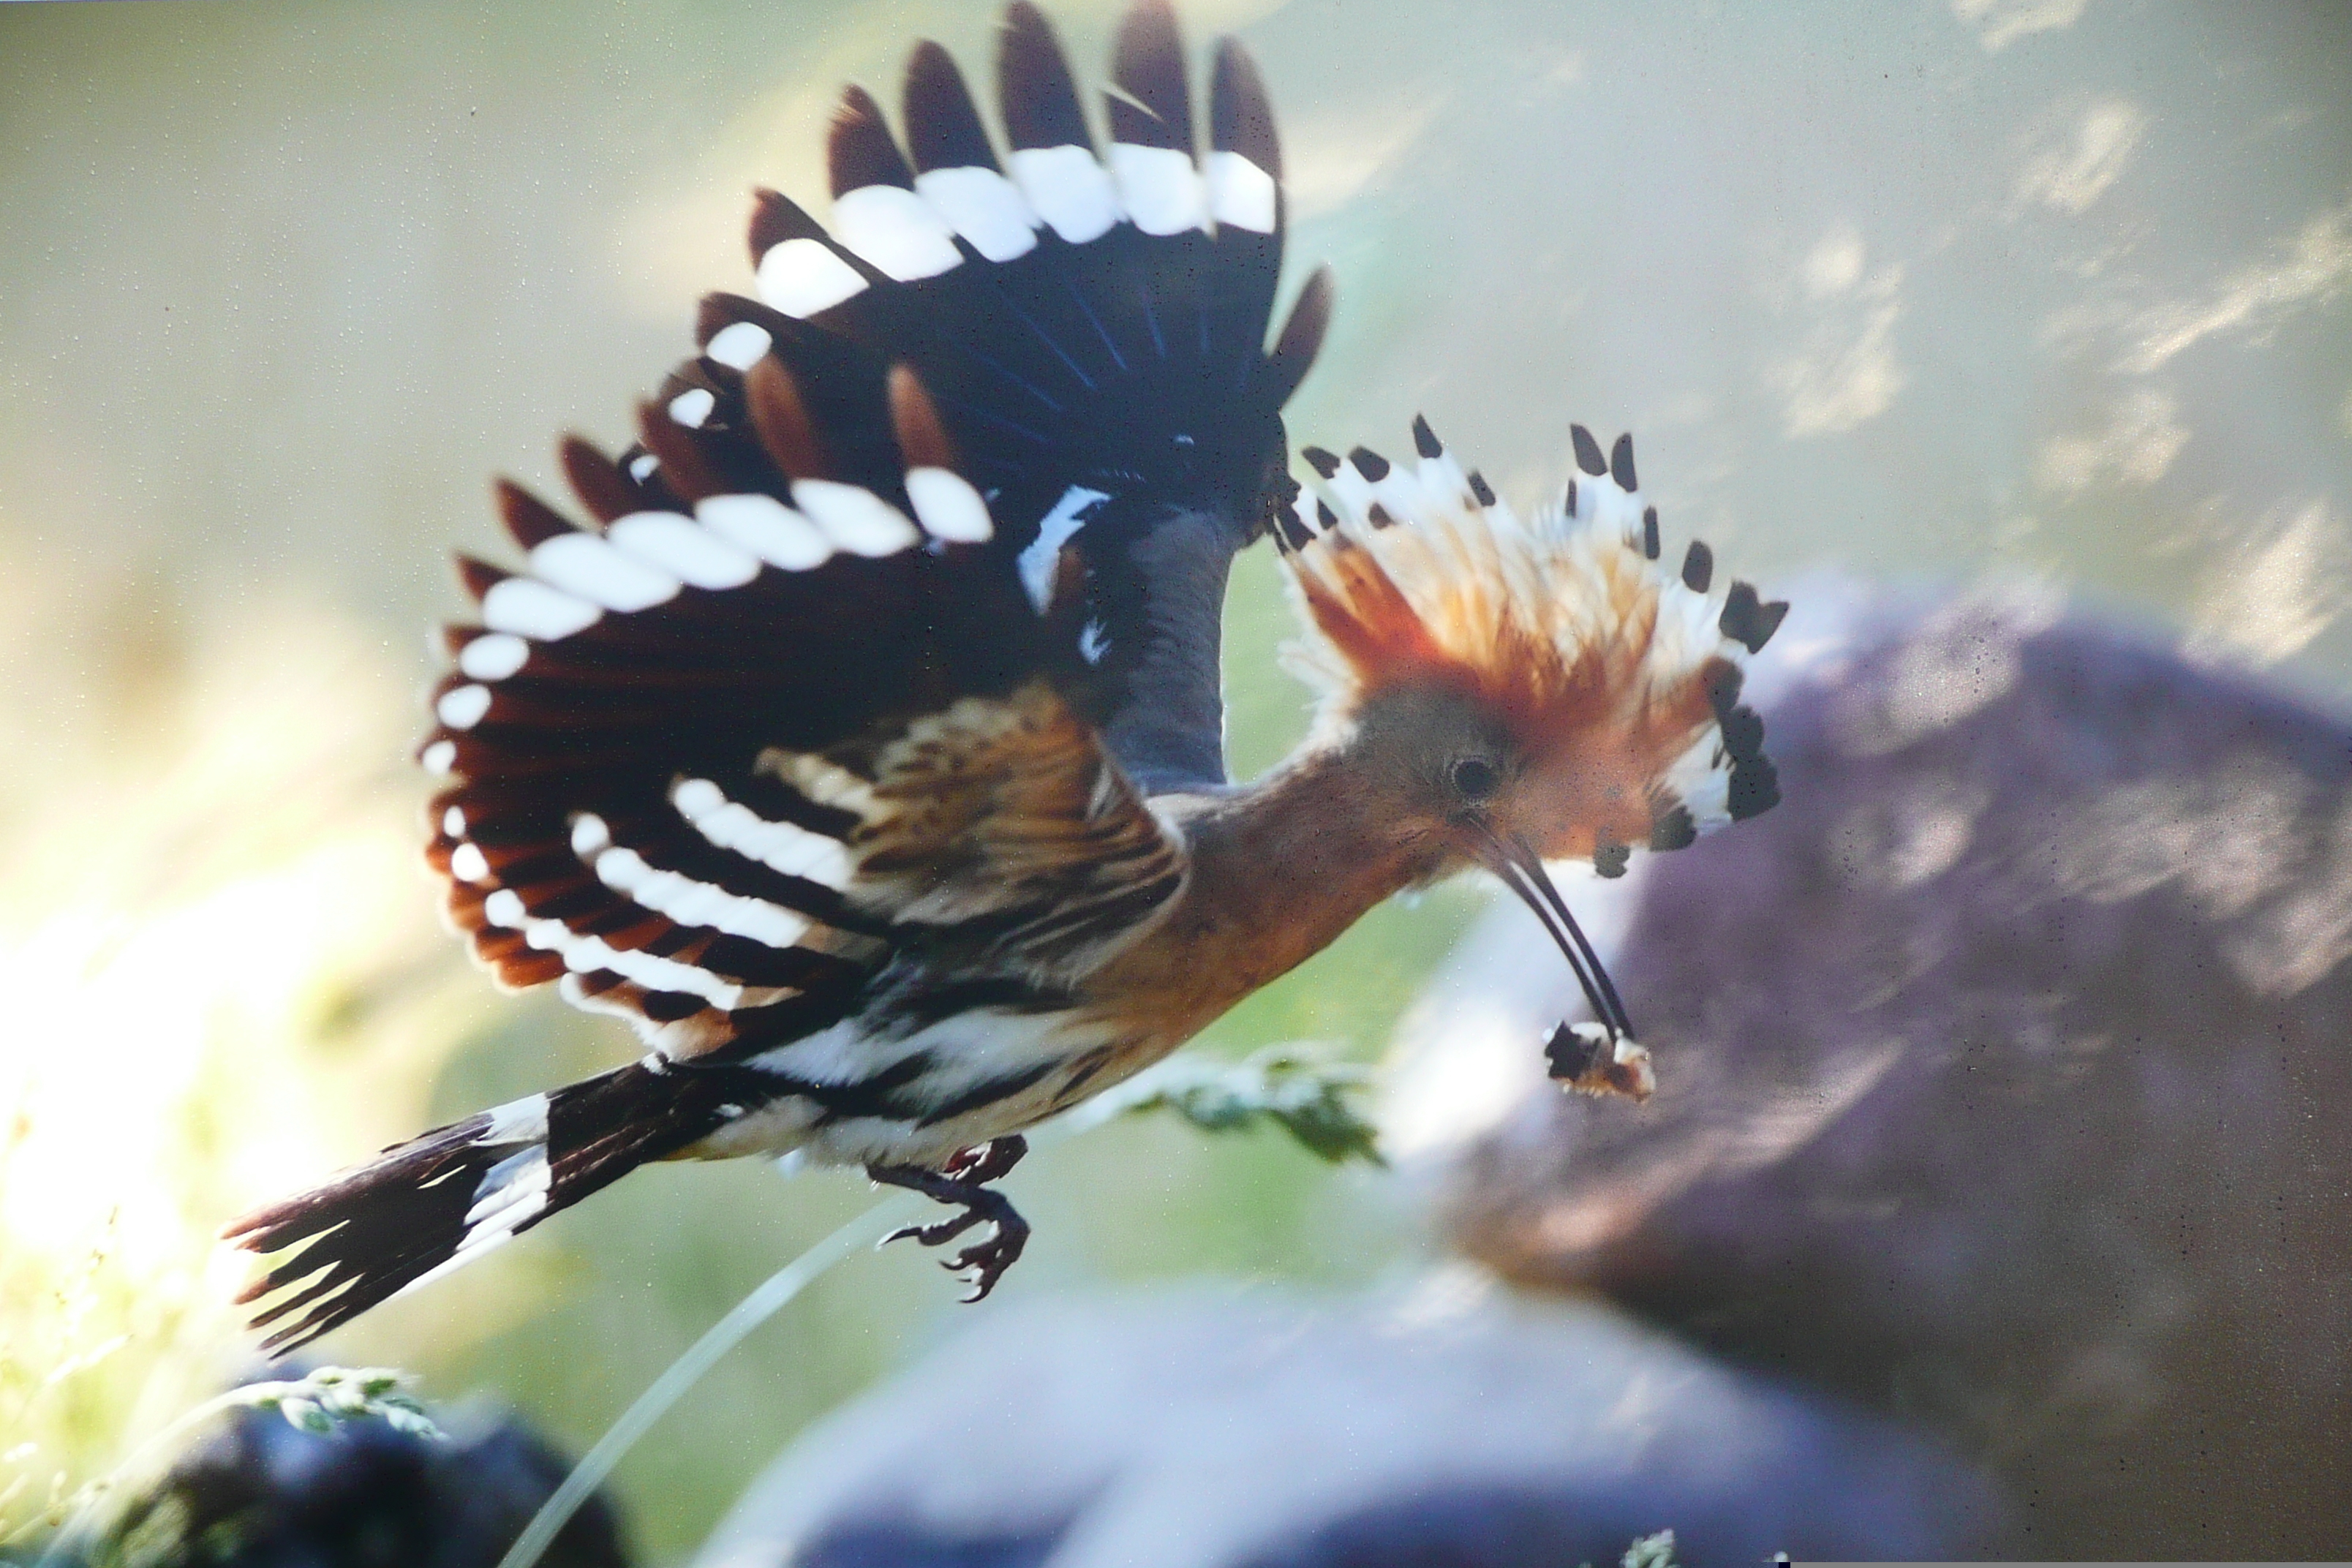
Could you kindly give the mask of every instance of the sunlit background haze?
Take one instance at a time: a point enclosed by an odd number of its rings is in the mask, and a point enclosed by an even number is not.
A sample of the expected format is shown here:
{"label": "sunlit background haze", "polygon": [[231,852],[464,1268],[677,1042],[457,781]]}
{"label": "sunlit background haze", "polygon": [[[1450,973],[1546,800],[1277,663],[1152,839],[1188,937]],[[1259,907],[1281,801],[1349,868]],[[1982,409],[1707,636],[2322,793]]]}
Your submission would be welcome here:
{"label": "sunlit background haze", "polygon": [[[244,1272],[210,1240],[221,1219],[429,1125],[633,1056],[619,1026],[490,989],[440,930],[420,851],[427,627],[461,612],[449,549],[501,556],[487,488],[502,472],[552,493],[561,432],[624,444],[633,405],[684,352],[698,295],[751,287],[742,228],[755,184],[823,205],[823,126],[844,81],[894,90],[913,40],[937,37],[984,83],[995,10],[972,1],[596,0],[564,5],[0,4],[0,1537],[249,1362],[227,1300]],[[1817,566],[1906,583],[2013,582],[2122,620],[2210,660],[2265,668],[2338,707],[2352,651],[2352,11],[2323,5],[2159,5],[2124,0],[1928,0],[1843,7],[1213,0],[1180,6],[1197,60],[1213,32],[1238,31],[1269,80],[1290,170],[1292,285],[1318,259],[1338,269],[1336,329],[1289,417],[1293,440],[1402,450],[1415,411],[1522,505],[1570,472],[1569,422],[1631,431],[1670,539],[1697,536],[1769,591]],[[658,1167],[325,1342],[326,1359],[411,1367],[435,1399],[483,1393],[521,1407],[576,1450],[743,1290],[870,1200],[863,1180],[743,1163]],[[1038,1236],[1004,1296],[1182,1275],[1336,1288],[1398,1279],[1426,1264],[1410,1175],[1328,1170],[1291,1145],[1137,1120],[1042,1152],[1011,1184]],[[957,1326],[954,1284],[904,1247],[851,1262],[763,1331],[621,1468],[619,1496],[649,1556],[676,1558],[795,1430]],[[1490,893],[1466,883],[1391,907],[1211,1031],[1208,1050],[1322,1039],[1368,1061]],[[1243,776],[1278,758],[1304,728],[1306,694],[1274,661],[1288,623],[1268,551],[1239,568],[1227,626],[1233,753]],[[1049,4],[1083,77],[1101,80],[1115,0]]]}

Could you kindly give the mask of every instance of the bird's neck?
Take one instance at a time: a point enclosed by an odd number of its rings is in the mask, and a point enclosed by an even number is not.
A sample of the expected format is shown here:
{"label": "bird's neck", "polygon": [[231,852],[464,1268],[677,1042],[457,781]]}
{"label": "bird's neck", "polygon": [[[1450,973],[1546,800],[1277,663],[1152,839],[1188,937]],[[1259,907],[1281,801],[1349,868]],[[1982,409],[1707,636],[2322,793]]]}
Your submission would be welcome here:
{"label": "bird's neck", "polygon": [[1396,812],[1376,798],[1343,748],[1302,752],[1247,788],[1181,814],[1191,868],[1185,887],[1162,921],[1100,976],[1108,990],[1133,999],[1181,1041],[1245,996],[1321,951],[1377,903],[1436,869],[1428,852],[1399,844],[1393,833]]}

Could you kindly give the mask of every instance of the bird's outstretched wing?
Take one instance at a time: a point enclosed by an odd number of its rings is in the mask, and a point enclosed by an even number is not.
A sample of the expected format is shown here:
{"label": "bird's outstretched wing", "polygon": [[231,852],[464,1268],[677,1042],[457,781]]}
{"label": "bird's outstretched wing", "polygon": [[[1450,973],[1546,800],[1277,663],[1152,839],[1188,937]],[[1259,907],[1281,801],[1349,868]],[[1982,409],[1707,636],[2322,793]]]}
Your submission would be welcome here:
{"label": "bird's outstretched wing", "polygon": [[300,1248],[247,1293],[296,1289],[257,1320],[294,1319],[270,1343],[292,1346],[568,1207],[644,1160],[841,1135],[840,1158],[932,1158],[1048,1109],[1103,1068],[1107,1047],[1072,1019],[1076,980],[1141,931],[1184,883],[1184,850],[1144,797],[1223,782],[1218,626],[1229,560],[1289,497],[1279,412],[1319,344],[1330,294],[1318,276],[1267,347],[1282,240],[1280,163],[1263,88],[1237,47],[1217,49],[1205,154],[1196,148],[1181,51],[1165,0],[1144,0],[1119,32],[1108,152],[1097,153],[1059,47],[1032,6],[1008,13],[1001,54],[1002,159],[945,52],[926,44],[908,71],[904,152],[866,95],[849,93],[832,132],[833,232],[780,195],[762,194],[751,231],[759,297],[705,300],[695,357],[640,412],[641,442],[614,460],[577,439],[562,448],[567,478],[595,524],[583,529],[511,485],[499,503],[526,569],[462,563],[481,624],[457,627],[422,761],[450,782],[432,808],[451,916],[505,983],[561,983],[569,999],[631,1017],[659,1056],[430,1132],[326,1186],[244,1216],[231,1229],[253,1251]]}
{"label": "bird's outstretched wing", "polygon": [[[763,191],[750,231],[758,299],[717,294],[703,301],[699,356],[663,387],[670,444],[719,477],[759,460],[743,388],[747,369],[771,356],[793,370],[817,413],[875,395],[892,363],[918,372],[1034,597],[1043,600],[1066,547],[1084,563],[1077,637],[1105,679],[1100,721],[1113,754],[1152,792],[1223,783],[1219,631],[1228,563],[1291,496],[1279,411],[1311,363],[1328,316],[1328,277],[1311,278],[1276,341],[1267,346],[1285,232],[1280,157],[1270,108],[1255,67],[1231,39],[1215,47],[1205,150],[1199,149],[1181,46],[1167,0],[1145,0],[1127,16],[1116,46],[1108,151],[1097,153],[1066,61],[1043,16],[1024,0],[1006,13],[997,66],[1005,150],[1001,157],[952,59],[935,43],[919,46],[906,72],[903,149],[871,96],[850,89],[831,130],[832,230],[782,195]],[[656,494],[672,488],[668,457],[656,449],[625,456],[629,481]],[[879,452],[844,450],[845,468],[869,479]]]}
{"label": "bird's outstretched wing", "polygon": [[255,1325],[284,1321],[268,1348],[289,1349],[544,1220],[652,1158],[782,1148],[850,1127],[853,1151],[973,1142],[960,1129],[1007,1099],[1048,1097],[1085,1064],[1053,1034],[1078,977],[1139,933],[1184,883],[1186,856],[1069,696],[1095,678],[1075,648],[1075,564],[1041,613],[980,492],[959,472],[936,408],[903,366],[868,397],[812,398],[772,357],[742,378],[743,412],[756,441],[721,478],[653,404],[640,420],[665,477],[660,499],[583,441],[564,445],[564,466],[598,526],[580,528],[516,487],[501,486],[501,513],[528,560],[522,573],[462,561],[482,622],[449,630],[456,668],[439,686],[423,763],[450,783],[434,803],[433,861],[447,874],[447,909],[479,958],[512,986],[559,981],[569,1000],[630,1017],[656,1055],[429,1132],[319,1188],[239,1217],[228,1232],[251,1251],[287,1254],[243,1298],[279,1293]]}
{"label": "bird's outstretched wing", "polygon": [[656,405],[642,411],[646,442],[661,461],[662,501],[583,441],[562,448],[576,491],[603,526],[582,530],[512,485],[500,490],[505,522],[529,556],[525,574],[462,562],[483,622],[449,632],[457,668],[441,684],[424,763],[453,782],[436,801],[432,859],[447,873],[449,912],[499,978],[519,987],[560,979],[570,1000],[629,1016],[666,1057],[708,1064],[743,1059],[856,1016],[857,1033],[877,1036],[981,1002],[1049,1007],[1063,984],[1127,940],[1182,882],[1183,856],[1070,696],[1096,678],[1076,649],[1074,565],[1042,613],[1024,586],[1017,551],[954,462],[940,417],[911,372],[898,368],[873,397],[814,399],[773,357],[754,364],[737,389],[750,439],[723,476]]}

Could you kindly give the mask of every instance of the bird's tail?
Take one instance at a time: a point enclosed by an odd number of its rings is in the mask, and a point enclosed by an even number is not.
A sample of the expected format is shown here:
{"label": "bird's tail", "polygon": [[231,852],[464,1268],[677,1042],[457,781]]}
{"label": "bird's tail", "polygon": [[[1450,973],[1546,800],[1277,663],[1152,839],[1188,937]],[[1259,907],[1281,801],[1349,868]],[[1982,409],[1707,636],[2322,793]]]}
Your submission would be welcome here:
{"label": "bird's tail", "polygon": [[664,1070],[640,1063],[504,1105],[404,1142],[316,1189],[247,1213],[228,1224],[222,1235],[257,1255],[300,1249],[277,1263],[238,1298],[242,1305],[300,1282],[301,1288],[268,1305],[251,1321],[256,1330],[292,1316],[263,1342],[263,1351],[278,1356],[341,1325],[388,1298],[469,1260],[605,1186],[639,1164],[671,1154],[708,1134],[726,1119],[708,1078],[690,1069]]}

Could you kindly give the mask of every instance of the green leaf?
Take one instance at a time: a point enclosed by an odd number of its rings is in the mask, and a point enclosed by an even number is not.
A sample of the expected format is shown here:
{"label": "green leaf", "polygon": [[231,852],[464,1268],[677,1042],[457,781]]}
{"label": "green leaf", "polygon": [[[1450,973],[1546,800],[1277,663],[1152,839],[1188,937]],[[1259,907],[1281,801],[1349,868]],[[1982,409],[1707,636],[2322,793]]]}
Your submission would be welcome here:
{"label": "green leaf", "polygon": [[316,1434],[331,1433],[336,1426],[336,1416],[314,1399],[295,1396],[283,1398],[278,1405],[280,1414],[292,1425],[300,1429]]}
{"label": "green leaf", "polygon": [[1176,1057],[1132,1082],[1118,1109],[1131,1114],[1156,1111],[1171,1112],[1207,1132],[1232,1132],[1272,1121],[1318,1157],[1335,1164],[1357,1158],[1375,1165],[1386,1164],[1377,1147],[1377,1130],[1355,1104],[1370,1075],[1360,1066],[1339,1060],[1326,1048],[1300,1044],[1270,1046],[1233,1065],[1191,1055]]}

